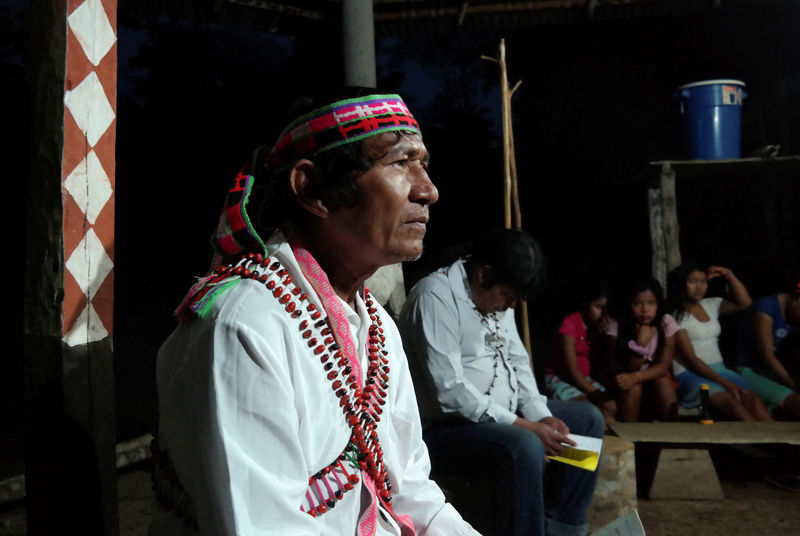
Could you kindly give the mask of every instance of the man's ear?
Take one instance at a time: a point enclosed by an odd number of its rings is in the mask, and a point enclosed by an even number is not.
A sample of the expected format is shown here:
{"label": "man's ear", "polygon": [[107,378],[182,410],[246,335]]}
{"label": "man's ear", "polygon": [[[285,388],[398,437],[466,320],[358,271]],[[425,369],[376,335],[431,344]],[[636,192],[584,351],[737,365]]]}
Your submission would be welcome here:
{"label": "man's ear", "polygon": [[329,208],[319,196],[319,185],[317,182],[317,175],[314,164],[310,160],[304,159],[300,159],[292,168],[289,174],[289,187],[298,204],[310,213],[320,218],[325,218],[332,212]]}
{"label": "man's ear", "polygon": [[489,265],[480,265],[477,271],[477,276],[478,282],[482,284],[484,281],[488,272],[491,268]]}
{"label": "man's ear", "polygon": [[491,265],[485,265],[480,266],[478,270],[478,281],[482,287],[487,288],[487,284],[493,284],[493,269]]}

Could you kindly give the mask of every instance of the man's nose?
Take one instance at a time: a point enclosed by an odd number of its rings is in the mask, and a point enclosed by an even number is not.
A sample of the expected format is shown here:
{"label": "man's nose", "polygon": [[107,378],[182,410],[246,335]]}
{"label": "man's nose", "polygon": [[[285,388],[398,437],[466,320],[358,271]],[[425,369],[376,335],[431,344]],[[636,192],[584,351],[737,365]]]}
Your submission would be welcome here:
{"label": "man's nose", "polygon": [[414,173],[413,185],[410,194],[412,201],[426,205],[434,204],[439,198],[439,191],[429,177],[425,168],[420,165],[417,172]]}

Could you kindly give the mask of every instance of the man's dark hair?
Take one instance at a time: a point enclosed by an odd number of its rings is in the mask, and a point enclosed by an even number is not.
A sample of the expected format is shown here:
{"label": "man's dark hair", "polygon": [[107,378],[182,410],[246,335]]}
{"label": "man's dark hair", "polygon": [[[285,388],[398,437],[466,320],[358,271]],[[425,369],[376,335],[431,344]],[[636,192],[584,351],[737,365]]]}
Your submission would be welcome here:
{"label": "man's dark hair", "polygon": [[523,298],[532,299],[538,296],[544,289],[546,282],[546,261],[538,241],[524,231],[499,228],[489,231],[478,238],[471,247],[466,266],[467,273],[471,274],[482,266],[490,267],[484,274],[482,285],[486,288],[501,285],[509,287]]}

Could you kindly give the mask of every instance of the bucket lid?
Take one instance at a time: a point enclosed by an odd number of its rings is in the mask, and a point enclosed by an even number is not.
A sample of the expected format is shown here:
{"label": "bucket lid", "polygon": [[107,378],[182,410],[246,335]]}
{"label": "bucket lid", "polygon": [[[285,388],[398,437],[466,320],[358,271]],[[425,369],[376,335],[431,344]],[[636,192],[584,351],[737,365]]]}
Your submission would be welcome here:
{"label": "bucket lid", "polygon": [[708,85],[715,85],[719,84],[732,85],[739,85],[743,87],[746,86],[744,82],[740,80],[730,79],[715,79],[709,80],[695,82],[682,85],[677,88],[679,90],[687,89],[693,87]]}

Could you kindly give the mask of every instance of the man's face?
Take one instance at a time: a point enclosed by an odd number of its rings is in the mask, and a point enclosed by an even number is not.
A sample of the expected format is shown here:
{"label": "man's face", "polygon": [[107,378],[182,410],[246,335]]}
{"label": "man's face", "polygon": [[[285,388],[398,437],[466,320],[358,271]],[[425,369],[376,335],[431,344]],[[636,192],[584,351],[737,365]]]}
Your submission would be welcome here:
{"label": "man's face", "polygon": [[356,178],[358,191],[356,204],[351,207],[340,207],[330,215],[330,219],[353,246],[353,252],[348,252],[378,266],[416,259],[422,254],[424,237],[428,220],[428,206],[438,200],[438,191],[427,175],[428,153],[420,137],[414,134],[385,133],[363,140],[364,153],[374,161],[373,167]]}
{"label": "man's face", "polygon": [[487,288],[472,288],[473,300],[479,312],[486,314],[497,312],[502,312],[510,308],[514,308],[519,300],[517,293],[509,287],[504,285],[497,285]]}

